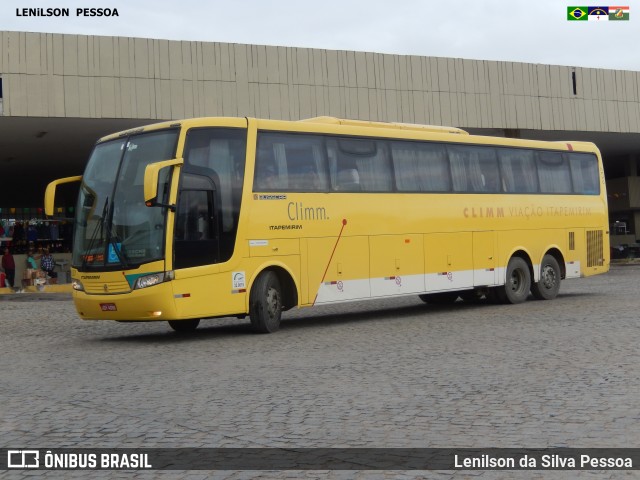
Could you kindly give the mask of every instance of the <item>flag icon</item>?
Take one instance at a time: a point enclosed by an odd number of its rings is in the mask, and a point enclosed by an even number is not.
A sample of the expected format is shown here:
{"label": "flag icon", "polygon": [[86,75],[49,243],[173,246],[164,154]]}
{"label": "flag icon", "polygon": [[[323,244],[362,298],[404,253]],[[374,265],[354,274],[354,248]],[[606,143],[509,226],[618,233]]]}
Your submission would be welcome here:
{"label": "flag icon", "polygon": [[588,7],[588,21],[609,21],[609,7]]}
{"label": "flag icon", "polygon": [[588,20],[588,7],[584,6],[571,6],[567,8],[567,20],[584,20],[584,21]]}
{"label": "flag icon", "polygon": [[609,21],[620,20],[629,20],[629,6],[609,6]]}

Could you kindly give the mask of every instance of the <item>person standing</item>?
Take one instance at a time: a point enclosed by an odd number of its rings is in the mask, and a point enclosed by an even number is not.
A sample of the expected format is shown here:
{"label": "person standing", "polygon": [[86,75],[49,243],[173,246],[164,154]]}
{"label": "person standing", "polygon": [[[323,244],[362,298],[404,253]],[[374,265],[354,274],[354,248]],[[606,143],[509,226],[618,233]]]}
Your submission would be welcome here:
{"label": "person standing", "polygon": [[15,262],[13,257],[8,247],[5,247],[3,256],[2,257],[1,265],[6,275],[6,281],[10,287],[14,287],[15,275]]}
{"label": "person standing", "polygon": [[55,266],[55,262],[53,256],[50,254],[49,249],[45,248],[41,257],[41,270],[45,272],[50,279],[50,282],[53,284],[57,283],[57,274],[54,270]]}

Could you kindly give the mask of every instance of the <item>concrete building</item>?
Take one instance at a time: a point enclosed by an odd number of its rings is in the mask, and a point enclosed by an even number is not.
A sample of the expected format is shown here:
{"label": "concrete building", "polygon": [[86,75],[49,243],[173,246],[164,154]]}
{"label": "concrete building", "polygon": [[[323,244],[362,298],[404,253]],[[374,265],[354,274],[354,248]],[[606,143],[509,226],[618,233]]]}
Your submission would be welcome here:
{"label": "concrete building", "polygon": [[[637,172],[640,149],[640,72],[609,70],[561,66],[267,46],[132,38],[0,31],[0,207],[4,216],[8,208],[30,208],[29,214],[42,205],[44,186],[53,178],[81,173],[92,145],[98,137],[111,132],[161,120],[200,116],[252,116],[269,118],[298,119],[322,115],[377,121],[393,121],[457,126],[474,133],[551,140],[588,140],[597,143],[603,154],[609,190],[614,242],[634,243],[640,235],[640,179]],[[63,201],[73,206],[73,192]]]}

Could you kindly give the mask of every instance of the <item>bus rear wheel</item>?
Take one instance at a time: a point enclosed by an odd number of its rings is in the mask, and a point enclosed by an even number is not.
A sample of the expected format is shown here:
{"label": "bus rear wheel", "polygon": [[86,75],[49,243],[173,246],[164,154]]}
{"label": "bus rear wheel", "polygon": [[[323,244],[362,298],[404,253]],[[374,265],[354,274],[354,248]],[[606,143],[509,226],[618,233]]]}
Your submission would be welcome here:
{"label": "bus rear wheel", "polygon": [[172,320],[168,321],[169,326],[175,331],[181,333],[191,332],[195,330],[198,326],[200,322],[200,319],[190,319],[188,320]]}
{"label": "bus rear wheel", "polygon": [[531,287],[531,275],[528,265],[525,260],[519,257],[512,257],[507,266],[505,287],[498,287],[495,291],[496,296],[501,303],[516,304],[526,301]]}
{"label": "bus rear wheel", "polygon": [[251,289],[250,298],[249,312],[251,323],[255,331],[261,333],[273,333],[279,329],[282,310],[282,296],[280,283],[276,274],[272,271],[264,271],[259,275]]}
{"label": "bus rear wheel", "polygon": [[556,259],[551,255],[545,255],[541,264],[540,277],[539,281],[531,285],[531,292],[535,298],[541,300],[550,300],[555,298],[558,294],[560,287],[561,277],[561,273],[559,265]]}

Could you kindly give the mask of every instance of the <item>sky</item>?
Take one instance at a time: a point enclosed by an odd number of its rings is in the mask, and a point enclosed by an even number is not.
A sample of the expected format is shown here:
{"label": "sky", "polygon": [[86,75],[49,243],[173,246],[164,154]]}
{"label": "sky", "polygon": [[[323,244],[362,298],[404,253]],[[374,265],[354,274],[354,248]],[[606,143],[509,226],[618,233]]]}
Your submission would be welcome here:
{"label": "sky", "polygon": [[[565,0],[329,0],[320,1],[298,0],[0,0],[0,30],[104,35],[286,46],[427,56],[508,61],[640,71],[640,56],[636,50],[640,44],[640,0],[627,0],[599,3],[593,6],[625,5],[630,7],[630,20],[609,22],[567,21],[567,6],[592,4]],[[17,16],[16,10],[26,8],[65,8],[70,8],[70,18]],[[109,8],[118,10],[119,17],[76,17],[75,8]]]}

